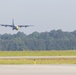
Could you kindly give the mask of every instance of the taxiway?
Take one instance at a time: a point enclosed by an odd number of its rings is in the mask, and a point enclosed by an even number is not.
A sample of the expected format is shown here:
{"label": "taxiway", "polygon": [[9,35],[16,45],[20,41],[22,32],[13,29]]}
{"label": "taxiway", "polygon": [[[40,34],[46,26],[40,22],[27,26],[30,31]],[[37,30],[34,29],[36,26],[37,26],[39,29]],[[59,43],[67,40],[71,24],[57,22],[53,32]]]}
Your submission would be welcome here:
{"label": "taxiway", "polygon": [[76,75],[76,65],[0,65],[0,75]]}

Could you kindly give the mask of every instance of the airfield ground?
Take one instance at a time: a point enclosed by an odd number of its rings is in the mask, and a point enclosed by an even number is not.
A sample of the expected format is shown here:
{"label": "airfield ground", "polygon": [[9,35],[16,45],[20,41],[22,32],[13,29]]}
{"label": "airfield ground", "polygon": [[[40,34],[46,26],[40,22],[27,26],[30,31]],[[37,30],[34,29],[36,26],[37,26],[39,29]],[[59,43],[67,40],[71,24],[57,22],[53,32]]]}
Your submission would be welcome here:
{"label": "airfield ground", "polygon": [[76,64],[76,58],[59,58],[61,57],[57,58],[56,57],[52,58],[0,58],[0,64]]}
{"label": "airfield ground", "polygon": [[[75,50],[71,51],[73,50],[68,51],[70,50],[64,51],[65,50],[61,51],[16,51],[10,52],[12,51],[5,52],[7,51],[1,51],[0,54],[0,64],[76,64],[76,51]],[[41,59],[40,57],[41,55]]]}
{"label": "airfield ground", "polygon": [[76,65],[0,65],[0,75],[76,75]]}
{"label": "airfield ground", "polygon": [[41,51],[35,50],[37,51],[0,51],[0,56],[76,56],[76,50],[55,50],[45,51]]}

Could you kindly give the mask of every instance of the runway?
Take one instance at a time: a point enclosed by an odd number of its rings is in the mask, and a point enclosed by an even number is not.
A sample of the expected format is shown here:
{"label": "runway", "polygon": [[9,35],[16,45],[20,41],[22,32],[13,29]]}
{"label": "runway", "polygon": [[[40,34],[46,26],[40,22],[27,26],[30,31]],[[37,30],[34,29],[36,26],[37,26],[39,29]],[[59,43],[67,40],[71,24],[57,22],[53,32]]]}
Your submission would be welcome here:
{"label": "runway", "polygon": [[0,75],[76,75],[76,65],[0,65]]}

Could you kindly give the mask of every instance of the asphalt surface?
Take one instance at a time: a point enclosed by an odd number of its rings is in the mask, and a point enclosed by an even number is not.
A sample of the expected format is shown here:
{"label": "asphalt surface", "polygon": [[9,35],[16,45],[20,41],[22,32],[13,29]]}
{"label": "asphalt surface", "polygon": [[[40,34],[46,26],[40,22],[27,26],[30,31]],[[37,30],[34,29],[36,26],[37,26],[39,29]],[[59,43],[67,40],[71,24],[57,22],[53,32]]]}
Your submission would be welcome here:
{"label": "asphalt surface", "polygon": [[0,58],[8,58],[6,59],[11,58],[76,58],[76,56],[0,56]]}
{"label": "asphalt surface", "polygon": [[76,65],[0,65],[0,75],[76,75]]}

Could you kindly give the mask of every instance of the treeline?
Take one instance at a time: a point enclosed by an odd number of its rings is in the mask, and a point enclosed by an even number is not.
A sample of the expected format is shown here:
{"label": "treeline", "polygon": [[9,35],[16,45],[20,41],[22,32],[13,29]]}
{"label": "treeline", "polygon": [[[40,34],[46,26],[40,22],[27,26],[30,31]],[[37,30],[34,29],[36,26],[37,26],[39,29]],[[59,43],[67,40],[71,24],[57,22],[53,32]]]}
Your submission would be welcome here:
{"label": "treeline", "polygon": [[16,34],[11,35],[13,34],[6,34],[0,35],[0,50],[5,51],[12,51],[19,50],[20,51],[25,50],[23,51],[28,50],[76,50],[76,31],[70,32],[64,32],[61,30],[53,30],[49,32],[43,32],[41,33],[35,32],[31,34],[27,35],[22,32],[19,32]]}

